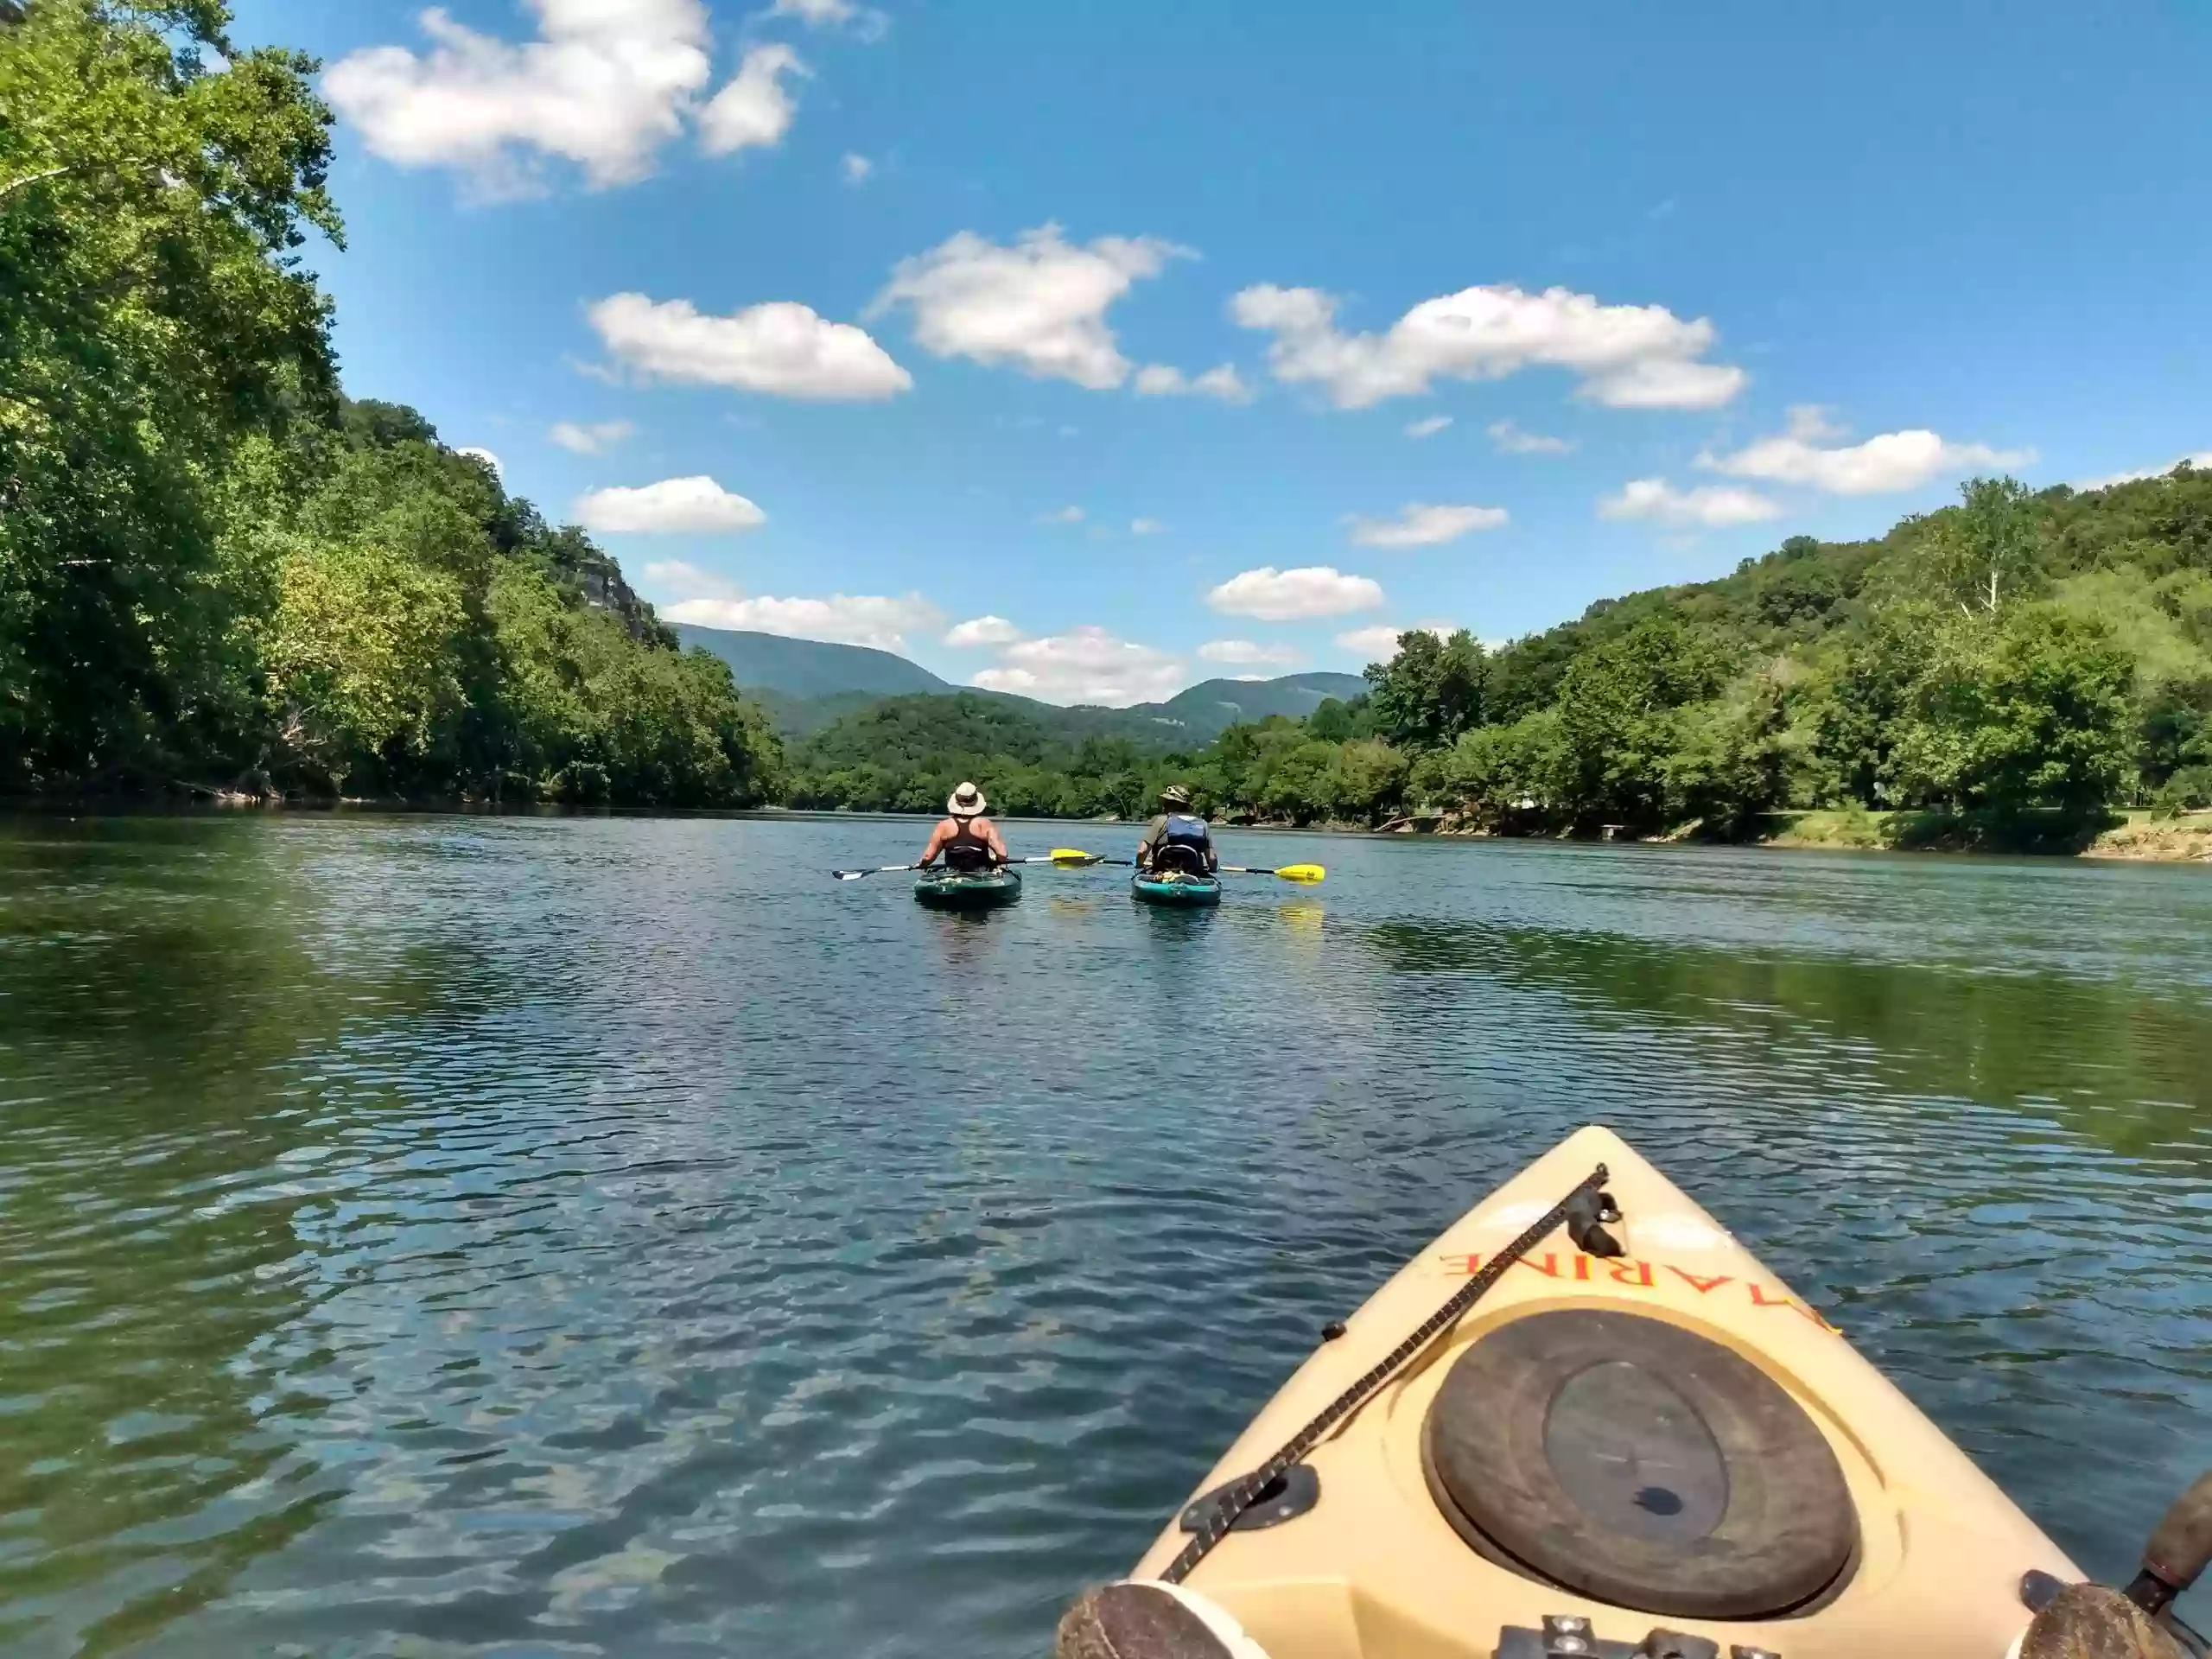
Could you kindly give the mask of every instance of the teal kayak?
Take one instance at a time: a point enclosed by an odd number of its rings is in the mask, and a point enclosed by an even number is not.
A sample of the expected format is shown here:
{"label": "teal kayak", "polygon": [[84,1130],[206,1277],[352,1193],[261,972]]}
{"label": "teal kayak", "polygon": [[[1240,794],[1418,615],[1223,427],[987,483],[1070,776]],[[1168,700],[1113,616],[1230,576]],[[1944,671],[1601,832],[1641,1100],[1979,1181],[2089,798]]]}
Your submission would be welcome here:
{"label": "teal kayak", "polygon": [[1178,873],[1154,874],[1139,873],[1131,881],[1132,896],[1141,901],[1159,905],[1182,906],[1204,906],[1218,905],[1221,896],[1221,884],[1217,877],[1192,875]]}
{"label": "teal kayak", "polygon": [[913,893],[917,902],[934,908],[964,910],[985,909],[1009,904],[1020,898],[1022,884],[1020,873],[1009,868],[963,873],[945,870],[926,872],[917,880]]}

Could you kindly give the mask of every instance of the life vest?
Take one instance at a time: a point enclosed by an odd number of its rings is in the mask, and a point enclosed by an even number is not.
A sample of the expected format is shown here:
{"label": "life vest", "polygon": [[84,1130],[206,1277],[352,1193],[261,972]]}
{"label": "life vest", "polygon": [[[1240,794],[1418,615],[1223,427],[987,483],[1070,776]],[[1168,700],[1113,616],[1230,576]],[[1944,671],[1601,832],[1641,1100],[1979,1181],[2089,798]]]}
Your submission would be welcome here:
{"label": "life vest", "polygon": [[941,851],[946,868],[956,871],[972,872],[992,868],[995,855],[988,842],[973,832],[971,817],[955,817],[956,833]]}
{"label": "life vest", "polygon": [[1194,875],[1207,874],[1211,847],[1209,826],[1205,820],[1191,815],[1170,814],[1166,816],[1160,838],[1154,845],[1151,855],[1152,868],[1162,872],[1178,871]]}

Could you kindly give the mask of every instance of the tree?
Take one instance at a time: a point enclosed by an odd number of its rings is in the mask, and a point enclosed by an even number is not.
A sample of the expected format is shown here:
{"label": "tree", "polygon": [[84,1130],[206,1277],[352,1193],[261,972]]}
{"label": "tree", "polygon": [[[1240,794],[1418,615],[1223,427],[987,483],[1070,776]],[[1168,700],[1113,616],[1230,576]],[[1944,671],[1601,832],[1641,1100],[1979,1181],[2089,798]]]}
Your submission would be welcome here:
{"label": "tree", "polygon": [[2022,483],[2009,478],[1974,478],[1961,486],[1961,505],[1931,518],[1919,560],[1925,584],[1967,612],[1995,616],[2003,601],[2021,596],[2037,574],[2042,505]]}
{"label": "tree", "polygon": [[309,88],[310,60],[277,49],[233,52],[223,35],[227,9],[212,0],[130,6],[86,0],[41,0],[0,36],[0,779],[19,783],[146,773],[184,763],[210,708],[227,708],[226,649],[238,635],[238,599],[220,554],[226,477],[249,435],[283,436],[327,410],[334,381],[325,301],[296,252],[312,230],[337,240],[340,221],[324,188],[330,116]]}
{"label": "tree", "polygon": [[1485,665],[1483,646],[1464,628],[1440,641],[1432,631],[1416,629],[1400,634],[1397,652],[1388,663],[1370,664],[1365,671],[1375,732],[1395,746],[1417,752],[1446,747],[1465,729],[1483,723]]}

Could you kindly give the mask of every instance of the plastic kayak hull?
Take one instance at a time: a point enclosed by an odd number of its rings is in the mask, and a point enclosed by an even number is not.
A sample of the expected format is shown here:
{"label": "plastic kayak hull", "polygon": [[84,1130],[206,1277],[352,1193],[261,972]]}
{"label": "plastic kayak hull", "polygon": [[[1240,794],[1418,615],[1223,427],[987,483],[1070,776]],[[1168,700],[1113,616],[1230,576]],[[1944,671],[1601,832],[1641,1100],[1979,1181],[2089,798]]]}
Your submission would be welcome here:
{"label": "plastic kayak hull", "polygon": [[1132,896],[1141,902],[1173,906],[1208,906],[1219,905],[1222,889],[1218,879],[1174,874],[1158,875],[1139,874],[1131,880]]}
{"label": "plastic kayak hull", "polygon": [[969,873],[941,872],[925,874],[915,883],[914,896],[917,902],[931,908],[950,910],[977,910],[995,908],[1013,903],[1021,896],[1022,881],[1019,872],[1010,869]]}
{"label": "plastic kayak hull", "polygon": [[[1294,1476],[1312,1471],[1310,1507],[1265,1527],[1230,1529],[1191,1572],[1182,1590],[1228,1613],[1271,1659],[1473,1659],[1547,1650],[1527,1643],[1548,1618],[1585,1618],[1597,1653],[1630,1653],[1656,1628],[1800,1659],[1911,1654],[1917,1659],[2004,1659],[2030,1619],[2018,1587],[2030,1568],[2072,1582],[2085,1575],[1967,1457],[1834,1329],[1706,1212],[1607,1128],[1581,1129],[1490,1195],[1402,1270],[1310,1357],[1195,1490],[1194,1499],[1262,1465],[1602,1162],[1624,1217],[1607,1228],[1624,1254],[1588,1255],[1560,1227],[1535,1244],[1462,1317],[1314,1446]],[[1695,1406],[1643,1417],[1618,1352],[1577,1359],[1526,1339],[1580,1319],[1582,1327],[1658,1338],[1646,1351],[1711,1348],[1789,1422],[1800,1458],[1749,1553],[1785,1555],[1804,1530],[1796,1476],[1815,1463],[1830,1512],[1833,1575],[1815,1596],[1756,1615],[1697,1617],[1655,1609],[1681,1592],[1681,1574],[1656,1573],[1643,1597],[1599,1594],[1576,1553],[1637,1569],[1643,1539],[1673,1529],[1696,1578],[1760,1481],[1700,1483],[1677,1471],[1703,1456],[1680,1427]],[[1516,1452],[1535,1522],[1517,1536],[1530,1553],[1504,1549],[1452,1504],[1449,1475],[1467,1446],[1521,1433],[1498,1426],[1517,1401],[1534,1426]],[[1155,1580],[1191,1539],[1178,1517],[1160,1534],[1132,1576]],[[1551,1459],[1560,1417],[1580,1411],[1596,1456]],[[1738,1436],[1722,1410],[1700,1419],[1738,1457],[1758,1461],[1775,1439]],[[1620,1503],[1641,1510],[1630,1527],[1589,1525],[1584,1500],[1604,1510],[1610,1480]],[[1476,1508],[1497,1507],[1511,1482],[1478,1481],[1465,1488]],[[1640,1433],[1689,1450],[1643,1462]],[[1550,1390],[1519,1386],[1548,1367],[1567,1380]],[[1487,1367],[1484,1389],[1463,1402],[1453,1395]],[[1694,1399],[1701,1384],[1694,1369],[1674,1372]],[[1488,1361],[1515,1348],[1518,1373]]]}

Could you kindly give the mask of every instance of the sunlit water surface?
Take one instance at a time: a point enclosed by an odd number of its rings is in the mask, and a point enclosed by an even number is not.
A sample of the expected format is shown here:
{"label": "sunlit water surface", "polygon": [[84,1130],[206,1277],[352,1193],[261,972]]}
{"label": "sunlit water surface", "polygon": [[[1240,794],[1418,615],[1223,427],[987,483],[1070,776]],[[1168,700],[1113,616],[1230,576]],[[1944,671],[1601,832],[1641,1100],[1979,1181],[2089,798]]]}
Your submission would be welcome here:
{"label": "sunlit water surface", "polygon": [[[1495,1181],[1585,1121],[1618,1128],[1829,1315],[2088,1567],[2120,1574],[2157,1513],[2212,1451],[2212,870],[1648,849],[1243,836],[1231,856],[1330,864],[1320,889],[1247,879],[1215,914],[1135,908],[1113,871],[1035,872],[1018,907],[978,918],[923,912],[894,875],[837,885],[826,869],[911,856],[916,829],[882,822],[249,817],[0,824],[0,1652],[26,1654],[1032,1656],[1072,1589],[1121,1569],[1316,1337]],[[1014,825],[1017,851],[1129,832]]]}

